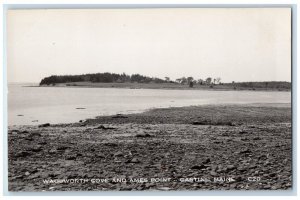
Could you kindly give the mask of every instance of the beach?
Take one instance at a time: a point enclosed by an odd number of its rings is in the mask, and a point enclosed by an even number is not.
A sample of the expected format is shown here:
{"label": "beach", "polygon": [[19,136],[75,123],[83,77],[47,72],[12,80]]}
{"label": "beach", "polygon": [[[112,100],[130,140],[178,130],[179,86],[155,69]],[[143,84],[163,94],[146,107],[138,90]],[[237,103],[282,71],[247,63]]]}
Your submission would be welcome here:
{"label": "beach", "polygon": [[152,109],[143,113],[102,116],[91,119],[83,119],[76,123],[60,124],[21,125],[8,127],[8,175],[9,191],[130,191],[142,191],[215,190],[286,190],[292,188],[292,147],[291,104],[229,104],[227,105],[209,105]]}

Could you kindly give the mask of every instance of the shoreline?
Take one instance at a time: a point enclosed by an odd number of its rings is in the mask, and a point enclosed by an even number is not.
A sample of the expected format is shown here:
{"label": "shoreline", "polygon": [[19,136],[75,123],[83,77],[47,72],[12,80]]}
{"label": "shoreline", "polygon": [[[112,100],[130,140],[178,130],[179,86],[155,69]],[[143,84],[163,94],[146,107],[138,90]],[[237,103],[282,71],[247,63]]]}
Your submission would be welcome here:
{"label": "shoreline", "polygon": [[[156,110],[176,109],[186,109],[194,107],[211,107],[230,106],[234,106],[261,107],[284,107],[291,108],[291,103],[245,103],[237,104],[231,103],[233,104],[214,104],[194,105],[186,106],[172,107],[158,108],[154,108],[144,109],[146,110],[130,113],[117,113],[109,115],[98,115],[94,117],[90,118],[80,119],[79,121],[71,122],[63,122],[51,124],[53,126],[66,126],[74,124],[81,123],[85,121],[89,121],[94,120],[101,118],[108,118],[120,115],[121,116],[125,117],[135,115],[139,116],[140,115],[146,114],[149,112],[158,111]],[[9,125],[6,127],[10,128],[14,128],[30,126],[37,126],[41,125],[40,123],[38,124],[29,124]]]}
{"label": "shoreline", "polygon": [[79,82],[73,82],[75,83],[69,82],[71,83],[59,83],[54,85],[50,85],[26,86],[27,87],[55,87],[78,88],[113,88],[136,89],[156,89],[179,90],[200,90],[223,91],[287,91],[288,93],[292,89],[278,88],[255,87],[243,87],[231,85],[194,85],[194,87],[188,87],[188,85],[184,85],[171,83],[165,83],[161,84],[155,83],[120,83],[101,83]]}

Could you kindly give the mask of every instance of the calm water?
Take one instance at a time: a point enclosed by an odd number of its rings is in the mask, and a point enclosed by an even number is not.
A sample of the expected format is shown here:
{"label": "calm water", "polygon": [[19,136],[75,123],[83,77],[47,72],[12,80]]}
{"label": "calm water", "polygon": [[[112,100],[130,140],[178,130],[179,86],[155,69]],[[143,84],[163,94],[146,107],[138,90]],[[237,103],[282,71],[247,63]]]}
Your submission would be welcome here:
{"label": "calm water", "polygon": [[[143,89],[95,88],[69,88],[47,87],[24,87],[20,84],[9,84],[8,89],[8,125],[22,125],[46,123],[61,123],[76,122],[82,119],[91,118],[102,115],[110,115],[120,113],[132,113],[141,112],[150,108],[169,107],[176,107],[193,105],[239,103],[291,103],[291,92],[269,92],[247,91],[216,91],[194,90],[165,90]],[[84,109],[75,109],[77,108],[86,108]]]}

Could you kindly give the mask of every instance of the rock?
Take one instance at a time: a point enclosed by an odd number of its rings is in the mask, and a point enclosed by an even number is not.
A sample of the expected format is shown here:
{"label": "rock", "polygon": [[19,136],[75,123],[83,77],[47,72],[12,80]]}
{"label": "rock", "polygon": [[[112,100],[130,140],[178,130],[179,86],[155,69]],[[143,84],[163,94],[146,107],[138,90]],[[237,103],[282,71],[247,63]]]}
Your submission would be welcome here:
{"label": "rock", "polygon": [[40,137],[42,135],[38,132],[33,132],[29,134],[29,137]]}
{"label": "rock", "polygon": [[19,114],[16,116],[23,116],[25,115]]}
{"label": "rock", "polygon": [[29,150],[33,152],[37,152],[42,151],[42,146],[41,145],[37,145],[37,146],[30,149]]}
{"label": "rock", "polygon": [[266,185],[262,188],[265,189],[270,189],[272,187],[270,185]]}
{"label": "rock", "polygon": [[167,187],[160,187],[156,189],[158,190],[167,191],[171,190],[171,188]]}
{"label": "rock", "polygon": [[238,176],[234,178],[236,182],[240,182],[244,180],[244,178],[242,176]]}
{"label": "rock", "polygon": [[128,117],[121,114],[117,114],[117,115],[111,117],[114,118],[128,118]]}
{"label": "rock", "polygon": [[57,153],[57,150],[53,149],[51,149],[47,152],[50,154],[53,154]]}
{"label": "rock", "polygon": [[276,177],[278,175],[276,173],[273,173],[269,174],[269,177]]}
{"label": "rock", "polygon": [[145,185],[145,189],[146,187],[147,189],[151,187],[154,187],[155,185],[155,183],[151,182],[150,183],[146,183]]}
{"label": "rock", "polygon": [[32,141],[33,141],[33,138],[31,137],[27,137],[29,138],[25,138],[25,140]]}
{"label": "rock", "polygon": [[138,134],[134,137],[142,137],[143,138],[147,137],[151,137],[153,136],[147,133],[143,134]]}
{"label": "rock", "polygon": [[276,185],[275,185],[271,187],[272,190],[276,190],[281,187],[279,185],[279,187]]}
{"label": "rock", "polygon": [[213,164],[212,166],[211,164],[211,167],[212,171],[216,171],[218,169],[218,165]]}
{"label": "rock", "polygon": [[46,145],[48,143],[44,141],[40,141],[42,142],[38,142],[38,144],[42,145]]}
{"label": "rock", "polygon": [[79,107],[77,108],[75,109],[85,109],[87,108]]}
{"label": "rock", "polygon": [[26,173],[25,171],[25,175],[28,176],[30,175],[30,172],[27,171]]}
{"label": "rock", "polygon": [[32,120],[32,122],[38,122],[38,120]]}
{"label": "rock", "polygon": [[29,133],[27,130],[24,130],[20,132],[24,134]]}
{"label": "rock", "polygon": [[76,155],[69,155],[65,157],[65,160],[76,160]]}
{"label": "rock", "polygon": [[101,154],[98,154],[96,157],[101,159],[106,157],[104,156],[106,155]]}
{"label": "rock", "polygon": [[38,172],[37,168],[35,168],[29,171],[31,172],[29,173],[33,174]]}
{"label": "rock", "polygon": [[236,169],[236,166],[232,165],[228,165],[226,171],[230,171]]}
{"label": "rock", "polygon": [[271,165],[271,164],[268,160],[262,165],[266,166]]}
{"label": "rock", "polygon": [[246,167],[238,167],[237,170],[241,172],[244,172],[248,170]]}
{"label": "rock", "polygon": [[242,130],[244,131],[240,131],[239,134],[245,134],[249,132]]}
{"label": "rock", "polygon": [[120,151],[116,152],[114,155],[115,157],[122,156],[123,156],[123,153]]}
{"label": "rock", "polygon": [[210,174],[212,176],[217,176],[217,173],[215,171],[211,171]]}
{"label": "rock", "polygon": [[246,154],[251,153],[251,150],[249,149],[245,149],[241,151],[240,150],[239,154]]}
{"label": "rock", "polygon": [[202,163],[202,164],[206,164],[210,163],[211,159],[210,161],[210,158],[206,158]]}
{"label": "rock", "polygon": [[192,169],[199,170],[205,169],[209,166],[201,165],[196,165],[190,168]]}
{"label": "rock", "polygon": [[102,125],[99,126],[93,129],[101,129],[106,130],[111,129],[115,129],[117,128],[110,127],[106,127]]}
{"label": "rock", "polygon": [[140,163],[140,160],[136,158],[132,158],[131,160],[128,160],[124,163]]}
{"label": "rock", "polygon": [[13,135],[18,135],[20,133],[17,131],[11,131],[13,132],[8,132],[11,133]]}
{"label": "rock", "polygon": [[23,175],[19,175],[12,178],[13,179],[21,179],[25,177]]}
{"label": "rock", "polygon": [[247,168],[249,169],[253,169],[257,167],[256,165],[251,165]]}
{"label": "rock", "polygon": [[267,156],[266,155],[262,155],[258,157],[258,160],[266,160],[267,158]]}
{"label": "rock", "polygon": [[56,148],[58,149],[57,150],[61,151],[59,150],[65,150],[71,147],[65,146],[60,146]]}
{"label": "rock", "polygon": [[50,123],[44,123],[46,124],[42,124],[37,127],[49,127],[50,125]]}
{"label": "rock", "polygon": [[115,143],[103,143],[103,145],[111,147],[117,147],[119,145]]}
{"label": "rock", "polygon": [[243,141],[249,141],[249,138],[245,137],[240,139]]}
{"label": "rock", "polygon": [[17,158],[22,157],[26,157],[32,155],[30,152],[24,151],[20,151],[16,153],[15,157]]}
{"label": "rock", "polygon": [[123,161],[120,160],[116,157],[115,156],[114,162],[117,163],[121,163]]}
{"label": "rock", "polygon": [[209,123],[209,122],[205,120],[206,121],[196,121],[192,122],[192,125],[208,125]]}
{"label": "rock", "polygon": [[139,159],[135,158],[134,157],[131,161],[131,163],[139,163],[140,162]]}

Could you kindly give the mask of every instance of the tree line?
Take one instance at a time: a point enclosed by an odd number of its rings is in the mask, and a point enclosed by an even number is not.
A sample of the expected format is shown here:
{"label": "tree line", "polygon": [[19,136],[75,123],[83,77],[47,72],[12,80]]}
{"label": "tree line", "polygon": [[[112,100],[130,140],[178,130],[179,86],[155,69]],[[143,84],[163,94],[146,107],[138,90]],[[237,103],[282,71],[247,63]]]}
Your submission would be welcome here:
{"label": "tree line", "polygon": [[154,77],[149,77],[138,74],[126,75],[128,74],[122,73],[123,74],[109,73],[107,72],[105,73],[86,74],[80,75],[63,75],[57,76],[59,75],[54,75],[47,77],[43,78],[40,83],[40,85],[48,85],[60,83],[77,82],[89,82],[110,83],[117,82],[122,83],[127,82],[148,83],[152,83],[150,82],[157,83],[164,83],[169,81]]}
{"label": "tree line", "polygon": [[104,72],[106,73],[85,74],[79,75],[54,75],[47,77],[43,78],[40,83],[40,85],[48,85],[60,83],[77,82],[88,82],[111,83],[115,82],[120,83],[128,82],[147,83],[168,83],[193,84],[207,85],[214,84],[220,84],[220,78],[213,78],[209,77],[205,79],[195,79],[192,77],[185,77],[179,78],[174,81],[169,78],[170,77],[164,77],[166,78],[162,79],[155,77],[150,77],[137,74],[128,75],[124,73],[120,74],[112,73]]}

